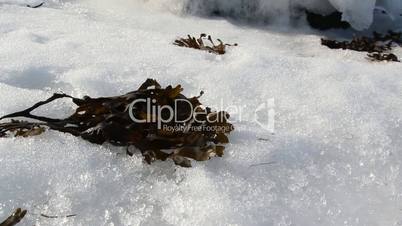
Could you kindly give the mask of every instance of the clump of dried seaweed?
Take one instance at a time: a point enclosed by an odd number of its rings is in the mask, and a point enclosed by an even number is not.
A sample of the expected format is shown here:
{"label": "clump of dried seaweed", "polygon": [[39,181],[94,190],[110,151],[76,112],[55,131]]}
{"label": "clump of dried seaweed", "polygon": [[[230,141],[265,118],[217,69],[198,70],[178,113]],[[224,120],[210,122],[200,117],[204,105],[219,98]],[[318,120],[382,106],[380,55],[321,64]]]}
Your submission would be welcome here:
{"label": "clump of dried seaweed", "polygon": [[25,216],[27,212],[26,210],[22,210],[20,207],[13,212],[11,216],[9,216],[6,220],[1,223],[0,222],[0,226],[13,226],[19,223]]}
{"label": "clump of dried seaweed", "polygon": [[[149,79],[137,90],[120,96],[93,98],[87,96],[81,99],[64,94],[55,94],[47,100],[39,102],[25,110],[4,116],[0,120],[10,118],[22,117],[39,121],[37,122],[30,122],[13,120],[9,122],[0,124],[0,137],[5,137],[13,134],[19,136],[29,136],[41,134],[46,128],[71,134],[82,138],[92,143],[99,144],[108,143],[118,146],[126,146],[128,155],[133,154],[128,147],[133,146],[140,150],[148,164],[156,160],[163,160],[172,159],[178,166],[191,167],[190,159],[201,161],[207,160],[214,156],[223,156],[224,144],[229,142],[227,135],[233,130],[233,126],[228,122],[229,115],[225,112],[214,112],[202,106],[197,97],[188,98],[180,93],[184,90],[179,85],[175,87],[169,86],[163,89],[155,80]],[[30,113],[39,107],[61,98],[70,98],[74,104],[78,106],[75,113],[64,119],[57,119],[34,115]],[[175,109],[172,115],[165,109]],[[172,120],[165,120],[172,116]]]}
{"label": "clump of dried seaweed", "polygon": [[[226,44],[224,43],[219,39],[216,40],[220,43],[216,45],[213,41],[210,35],[206,36],[208,35],[202,33],[198,39],[189,35],[185,38],[179,38],[172,44],[182,47],[192,48],[207,51],[218,55],[222,55],[226,53],[226,47],[229,46],[236,46],[239,44]],[[209,41],[211,45],[209,45],[204,41],[208,40]]]}
{"label": "clump of dried seaweed", "polygon": [[381,53],[375,52],[373,53],[369,53],[368,55],[368,59],[372,61],[387,61],[400,62],[400,61],[396,55],[392,53]]}
{"label": "clump of dried seaweed", "polygon": [[373,61],[389,61],[400,62],[397,56],[391,53],[389,53],[395,45],[402,45],[402,33],[399,33],[390,31],[385,35],[375,32],[373,33],[373,37],[355,37],[350,41],[339,41],[327,39],[321,39],[321,44],[329,48],[334,49],[341,49],[345,50],[347,49],[362,52],[368,52],[368,58]]}

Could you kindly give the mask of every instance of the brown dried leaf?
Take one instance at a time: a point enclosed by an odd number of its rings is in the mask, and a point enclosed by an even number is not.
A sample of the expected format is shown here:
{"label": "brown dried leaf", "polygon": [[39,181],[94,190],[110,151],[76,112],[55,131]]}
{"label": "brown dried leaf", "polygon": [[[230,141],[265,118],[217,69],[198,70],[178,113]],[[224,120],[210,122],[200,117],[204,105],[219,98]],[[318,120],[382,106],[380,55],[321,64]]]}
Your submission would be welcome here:
{"label": "brown dried leaf", "polygon": [[[203,34],[202,33],[198,39],[189,35],[185,38],[180,38],[176,40],[175,40],[173,44],[182,47],[184,47],[196,49],[207,51],[215,54],[222,55],[226,53],[226,46],[237,46],[237,44],[233,44],[233,45],[224,43],[219,39],[217,39],[219,43],[218,45],[215,45],[210,35]],[[204,41],[207,36],[207,39],[211,44],[210,46],[206,45]]]}
{"label": "brown dried leaf", "polygon": [[218,133],[216,137],[216,140],[218,143],[225,144],[229,143],[229,140],[227,136],[223,133]]}
{"label": "brown dried leaf", "polygon": [[218,157],[223,157],[225,148],[224,146],[216,146],[216,153]]}
{"label": "brown dried leaf", "polygon": [[35,128],[27,129],[18,129],[15,135],[17,137],[22,137],[37,136],[45,132],[46,129],[42,127],[33,127]]}

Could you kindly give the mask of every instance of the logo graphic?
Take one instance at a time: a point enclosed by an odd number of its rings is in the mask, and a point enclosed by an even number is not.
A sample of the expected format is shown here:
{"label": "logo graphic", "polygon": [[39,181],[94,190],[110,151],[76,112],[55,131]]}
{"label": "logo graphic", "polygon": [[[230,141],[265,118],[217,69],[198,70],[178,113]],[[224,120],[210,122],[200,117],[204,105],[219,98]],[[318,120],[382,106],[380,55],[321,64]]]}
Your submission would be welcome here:
{"label": "logo graphic", "polygon": [[264,103],[260,104],[256,109],[254,113],[254,121],[262,128],[272,133],[276,132],[275,131],[275,99],[271,98]]}
{"label": "logo graphic", "polygon": [[[147,98],[145,99],[138,99],[132,102],[129,106],[128,112],[131,119],[136,123],[155,123],[158,129],[162,129],[166,131],[171,131],[206,130],[223,130],[226,128],[197,128],[196,126],[192,127],[194,125],[204,124],[206,122],[210,125],[219,122],[227,122],[232,123],[227,114],[218,114],[219,117],[210,117],[206,109],[202,106],[193,107],[192,103],[187,100],[175,100],[173,106],[166,105],[160,106],[155,99]],[[274,133],[275,129],[275,99],[272,98],[261,104],[255,109],[253,117],[251,120],[265,130],[269,131],[270,133]],[[244,106],[237,106],[233,105],[224,107],[221,101],[221,107],[224,112],[228,112],[236,115],[236,122],[243,122],[242,115]],[[185,108],[188,113],[185,118],[178,118],[178,108]],[[147,112],[143,115],[135,115],[134,110],[137,108],[143,108]],[[199,117],[203,119],[203,121],[199,121]],[[250,122],[250,118],[249,118],[246,120]],[[172,123],[176,125],[171,127]]]}

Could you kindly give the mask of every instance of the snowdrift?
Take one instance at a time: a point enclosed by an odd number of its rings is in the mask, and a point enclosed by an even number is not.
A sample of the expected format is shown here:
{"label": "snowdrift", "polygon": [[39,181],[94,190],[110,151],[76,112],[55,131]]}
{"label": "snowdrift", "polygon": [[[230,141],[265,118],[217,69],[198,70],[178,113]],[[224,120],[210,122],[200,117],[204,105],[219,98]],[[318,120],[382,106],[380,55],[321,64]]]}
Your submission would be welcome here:
{"label": "snowdrift", "polygon": [[305,9],[325,15],[335,11],[343,12],[343,20],[349,22],[355,29],[360,30],[367,29],[373,23],[374,14],[376,7],[382,14],[388,14],[390,18],[394,19],[400,15],[402,11],[402,1],[398,0],[380,0],[376,2],[376,0],[182,0],[185,1],[186,11],[204,14],[212,14],[216,13],[229,15],[237,17],[243,17],[248,19],[267,20],[277,20],[286,22],[297,14],[300,9]]}
{"label": "snowdrift", "polygon": [[[369,28],[374,19],[374,13],[383,14],[392,20],[399,19],[402,12],[402,0],[119,0],[120,4],[132,5],[134,3],[143,2],[152,7],[175,12],[176,13],[184,13],[202,15],[216,15],[229,16],[233,18],[266,22],[281,23],[287,24],[293,19],[300,18],[300,13],[303,8],[313,12],[325,15],[338,11],[343,13],[343,20],[349,22],[356,30],[363,30]],[[100,4],[98,0],[95,4]],[[114,0],[112,4],[116,3]]]}

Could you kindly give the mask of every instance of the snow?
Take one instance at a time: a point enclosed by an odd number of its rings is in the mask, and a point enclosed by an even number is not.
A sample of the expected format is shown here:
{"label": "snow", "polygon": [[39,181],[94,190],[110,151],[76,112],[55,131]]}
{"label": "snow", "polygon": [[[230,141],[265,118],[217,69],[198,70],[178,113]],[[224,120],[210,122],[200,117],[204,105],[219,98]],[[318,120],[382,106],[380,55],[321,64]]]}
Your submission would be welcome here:
{"label": "snow", "polygon": [[402,1],[398,0],[168,0],[158,1],[152,0],[147,3],[153,6],[157,5],[161,8],[179,12],[183,10],[188,13],[192,13],[204,15],[213,15],[217,13],[236,18],[248,19],[273,23],[290,24],[292,19],[300,14],[300,9],[307,9],[311,11],[325,15],[337,11],[342,13],[342,20],[349,22],[355,30],[364,30],[369,28],[374,21],[375,11],[376,7],[381,8],[380,15],[384,9],[387,13],[390,20],[400,19],[402,12]]}
{"label": "snow", "polygon": [[373,21],[374,11],[376,4],[376,0],[329,0],[334,7],[339,11],[343,13],[342,20],[350,22],[355,29],[361,30],[366,29],[370,26]]}
{"label": "snow", "polygon": [[[110,96],[134,90],[148,77],[155,78],[164,85],[182,84],[186,96],[198,95],[200,90],[206,91],[201,101],[208,106],[242,106],[242,115],[233,115],[238,121],[224,157],[193,164],[194,168],[186,169],[173,166],[172,162],[159,162],[150,166],[143,163],[141,156],[128,157],[123,154],[126,150],[107,145],[97,146],[72,136],[55,132],[47,132],[37,137],[0,139],[0,218],[2,219],[17,207],[27,208],[29,213],[20,225],[282,225],[402,225],[402,194],[401,155],[402,139],[402,92],[401,63],[372,63],[366,60],[364,53],[329,49],[320,45],[321,35],[305,27],[295,28],[271,26],[253,27],[222,19],[212,19],[173,14],[177,5],[165,10],[162,6],[170,1],[140,3],[136,1],[119,0],[112,3],[108,1],[73,1],[63,4],[54,1],[46,7],[35,9],[20,6],[26,2],[0,4],[0,115],[20,110],[59,91],[76,96]],[[176,47],[171,44],[175,37],[206,32],[225,41],[239,43],[238,47],[230,48],[226,55],[218,56],[190,49]],[[275,134],[263,129],[253,121],[254,110],[274,97],[275,102]],[[38,112],[53,116],[70,114],[73,110],[71,103],[59,101],[55,106],[43,107]],[[42,218],[40,213],[50,215],[78,214],[76,217],[52,219]],[[396,49],[396,54],[402,58],[402,49]]]}

